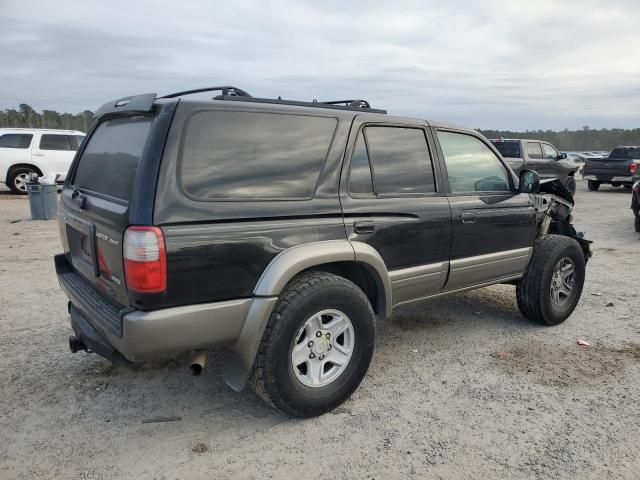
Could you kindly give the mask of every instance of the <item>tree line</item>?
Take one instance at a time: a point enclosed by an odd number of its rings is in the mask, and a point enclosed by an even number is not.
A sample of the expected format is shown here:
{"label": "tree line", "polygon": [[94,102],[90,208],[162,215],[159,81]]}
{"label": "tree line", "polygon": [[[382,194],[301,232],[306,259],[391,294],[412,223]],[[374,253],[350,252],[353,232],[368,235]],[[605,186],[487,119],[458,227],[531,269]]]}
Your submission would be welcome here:
{"label": "tree line", "polygon": [[591,151],[595,150],[608,151],[617,146],[624,145],[640,145],[640,128],[630,129],[613,128],[593,129],[585,126],[579,130],[571,130],[565,129],[561,131],[545,130],[528,130],[523,132],[477,129],[488,138],[521,138],[543,140],[553,144],[561,151]]}
{"label": "tree line", "polygon": [[0,128],[44,128],[87,131],[93,122],[93,112],[89,110],[74,114],[68,113],[62,113],[52,110],[44,110],[40,112],[35,111],[30,105],[24,103],[19,105],[17,109],[5,109],[0,111]]}
{"label": "tree line", "polygon": [[[565,129],[561,131],[545,130],[528,130],[524,132],[477,129],[488,138],[526,138],[543,140],[551,143],[561,150],[570,151],[610,150],[614,147],[620,145],[640,145],[640,128],[630,129],[615,128],[611,129],[593,129],[586,126],[579,130],[571,130]],[[44,128],[77,130],[87,132],[93,121],[93,112],[89,110],[74,114],[68,113],[62,113],[52,110],[35,111],[30,105],[24,103],[19,105],[17,109],[6,109],[0,111],[0,128],[14,127],[29,128]]]}

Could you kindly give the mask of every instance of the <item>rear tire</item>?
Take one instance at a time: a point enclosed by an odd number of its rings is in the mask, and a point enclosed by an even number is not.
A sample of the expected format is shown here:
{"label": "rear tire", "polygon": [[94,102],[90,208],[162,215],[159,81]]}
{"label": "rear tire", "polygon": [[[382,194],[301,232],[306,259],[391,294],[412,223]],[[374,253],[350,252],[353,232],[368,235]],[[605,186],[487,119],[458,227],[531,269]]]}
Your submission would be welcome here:
{"label": "rear tire", "polygon": [[621,183],[619,182],[612,182],[611,184],[612,186],[618,188],[616,187],[620,187]]}
{"label": "rear tire", "polygon": [[591,180],[588,180],[588,190],[591,191],[596,191],[598,190],[600,186],[600,182]]}
{"label": "rear tire", "polygon": [[634,221],[634,227],[636,232],[640,233],[640,215],[636,215]]}
{"label": "rear tire", "polygon": [[[295,278],[283,292],[271,315],[259,347],[251,380],[257,394],[264,400],[287,415],[299,417],[314,417],[330,411],[345,401],[359,385],[367,372],[374,351],[375,335],[374,312],[364,292],[350,281],[337,275],[324,272],[310,272]],[[336,326],[337,318],[342,318],[343,332]]]}
{"label": "rear tire", "polygon": [[585,259],[581,248],[577,241],[569,237],[558,235],[549,235],[536,243],[531,260],[523,278],[518,283],[516,289],[517,302],[520,312],[528,319],[545,325],[556,325],[562,322],[571,315],[579,300],[582,292],[585,276]]}
{"label": "rear tire", "polygon": [[19,167],[12,170],[8,177],[7,185],[14,194],[25,195],[28,193],[26,187],[27,182],[31,173],[38,173],[37,171],[29,167]]}

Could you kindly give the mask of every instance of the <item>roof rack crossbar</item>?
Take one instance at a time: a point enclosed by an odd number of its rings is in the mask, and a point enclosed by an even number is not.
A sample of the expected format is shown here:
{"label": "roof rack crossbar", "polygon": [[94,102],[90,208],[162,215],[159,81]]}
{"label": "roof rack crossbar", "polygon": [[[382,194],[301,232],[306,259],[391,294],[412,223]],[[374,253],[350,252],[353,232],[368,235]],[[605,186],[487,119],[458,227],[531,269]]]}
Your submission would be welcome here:
{"label": "roof rack crossbar", "polygon": [[172,98],[199,93],[211,91],[221,91],[222,96],[236,97],[246,97],[251,98],[251,95],[245,91],[237,87],[231,86],[217,86],[215,87],[208,87],[178,92],[166,95],[159,98]]}
{"label": "roof rack crossbar", "polygon": [[327,101],[318,102],[323,104],[332,105],[342,105],[350,107],[354,107],[370,109],[371,107],[369,102],[365,100],[361,99],[353,99],[349,100],[345,100]]}

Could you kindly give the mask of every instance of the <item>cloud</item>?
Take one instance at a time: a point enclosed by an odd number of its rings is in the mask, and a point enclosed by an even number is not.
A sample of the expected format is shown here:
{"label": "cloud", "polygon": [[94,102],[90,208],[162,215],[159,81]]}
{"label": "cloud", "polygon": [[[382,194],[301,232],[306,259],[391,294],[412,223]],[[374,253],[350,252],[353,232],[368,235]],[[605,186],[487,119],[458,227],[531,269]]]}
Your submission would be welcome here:
{"label": "cloud", "polygon": [[637,127],[640,122],[640,29],[640,3],[622,0],[605,3],[590,0],[538,1],[377,2],[299,1],[232,2],[105,2],[5,0],[0,25],[0,46],[2,69],[0,108],[27,101],[36,107],[70,111],[93,109],[109,99],[149,91],[161,93],[216,84],[235,84],[256,95],[300,99],[364,98],[394,114],[453,121],[475,127],[523,129],[578,127],[583,125]]}

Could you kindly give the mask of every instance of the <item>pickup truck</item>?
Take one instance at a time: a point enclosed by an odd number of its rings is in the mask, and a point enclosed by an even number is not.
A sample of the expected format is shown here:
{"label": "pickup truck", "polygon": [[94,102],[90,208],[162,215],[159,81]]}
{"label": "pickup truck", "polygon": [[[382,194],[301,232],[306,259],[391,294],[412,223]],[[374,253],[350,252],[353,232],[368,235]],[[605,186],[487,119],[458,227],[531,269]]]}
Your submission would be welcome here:
{"label": "pickup truck", "polygon": [[575,194],[576,186],[575,173],[579,170],[580,166],[574,162],[567,159],[567,155],[558,151],[552,144],[543,141],[528,139],[499,139],[490,140],[517,175],[523,170],[535,170],[542,179],[549,179],[556,178],[560,180],[571,194]]}
{"label": "pickup truck", "polygon": [[630,188],[633,183],[633,176],[640,170],[639,166],[640,162],[640,146],[620,146],[613,149],[608,156],[597,158],[590,158],[586,160],[583,172],[583,178],[588,180],[588,189],[592,191],[597,191],[602,184],[609,184],[615,187],[622,185]]}

